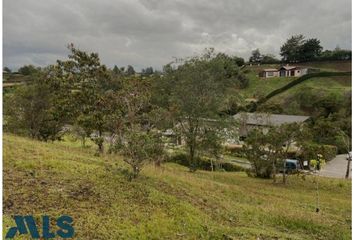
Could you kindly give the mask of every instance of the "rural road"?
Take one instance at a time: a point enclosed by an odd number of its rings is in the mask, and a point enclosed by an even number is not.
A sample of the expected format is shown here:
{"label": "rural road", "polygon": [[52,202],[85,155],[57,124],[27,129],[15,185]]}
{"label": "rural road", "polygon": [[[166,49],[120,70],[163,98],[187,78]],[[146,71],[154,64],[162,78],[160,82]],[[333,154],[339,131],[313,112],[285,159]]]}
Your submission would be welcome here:
{"label": "rural road", "polygon": [[[345,178],[345,175],[347,166],[347,162],[346,158],[347,154],[340,154],[342,155],[337,155],[335,158],[328,162],[326,164],[323,168],[318,174],[318,175],[327,177],[340,178]],[[350,173],[349,178],[352,178],[352,172],[351,170],[352,166],[350,166]]]}

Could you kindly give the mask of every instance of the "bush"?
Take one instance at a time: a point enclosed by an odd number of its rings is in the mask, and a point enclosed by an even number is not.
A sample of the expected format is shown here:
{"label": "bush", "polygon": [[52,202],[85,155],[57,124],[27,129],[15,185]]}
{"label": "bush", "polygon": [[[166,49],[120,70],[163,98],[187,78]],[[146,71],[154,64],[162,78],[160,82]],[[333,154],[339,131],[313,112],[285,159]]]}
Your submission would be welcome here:
{"label": "bush", "polygon": [[[179,153],[173,155],[169,157],[168,161],[176,163],[185,166],[189,167],[189,165],[188,156],[184,153]],[[222,169],[226,171],[231,172],[246,171],[246,169],[242,167],[229,162],[221,162],[218,164],[220,167],[220,169]],[[211,166],[210,159],[198,157],[196,157],[197,169],[211,171]],[[215,163],[214,161],[214,165],[216,165]]]}
{"label": "bush", "polygon": [[326,161],[328,161],[334,158],[337,154],[337,147],[332,145],[321,145],[313,143],[306,143],[308,144],[304,144],[302,153],[301,153],[300,157],[305,160],[313,159],[317,159],[317,154],[321,154]]}

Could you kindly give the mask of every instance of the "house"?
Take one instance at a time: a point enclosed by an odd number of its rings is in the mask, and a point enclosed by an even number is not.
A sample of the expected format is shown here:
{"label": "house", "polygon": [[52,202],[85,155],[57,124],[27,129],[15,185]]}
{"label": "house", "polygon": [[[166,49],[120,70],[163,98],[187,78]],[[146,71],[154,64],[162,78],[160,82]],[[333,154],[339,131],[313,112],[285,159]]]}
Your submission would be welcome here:
{"label": "house", "polygon": [[299,77],[308,73],[308,69],[306,68],[296,66],[292,66],[286,65],[287,66],[283,66],[278,69],[264,69],[259,73],[259,77],[269,78],[272,77]]}
{"label": "house", "polygon": [[286,65],[288,66],[283,66],[278,70],[279,72],[279,76],[282,77],[297,77],[301,76],[305,74],[307,74],[307,68],[303,68],[294,66],[290,66]]}
{"label": "house", "polygon": [[258,113],[238,113],[232,117],[239,122],[239,135],[241,139],[246,137],[249,131],[255,128],[262,128],[265,133],[268,132],[269,127],[279,126],[283,124],[298,123],[302,123],[306,121],[310,118],[309,116],[289,115],[276,114]]}
{"label": "house", "polygon": [[269,78],[270,77],[279,77],[279,73],[278,69],[262,69],[264,70],[259,73],[259,77]]}

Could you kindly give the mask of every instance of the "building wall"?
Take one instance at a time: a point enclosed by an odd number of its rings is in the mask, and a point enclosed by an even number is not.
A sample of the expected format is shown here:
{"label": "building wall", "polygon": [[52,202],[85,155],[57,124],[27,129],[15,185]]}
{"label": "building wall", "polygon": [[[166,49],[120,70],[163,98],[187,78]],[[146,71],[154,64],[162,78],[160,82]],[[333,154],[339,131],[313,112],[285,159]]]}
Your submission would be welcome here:
{"label": "building wall", "polygon": [[266,78],[274,77],[278,77],[279,76],[279,72],[278,71],[276,72],[263,72],[266,74],[264,74]]}

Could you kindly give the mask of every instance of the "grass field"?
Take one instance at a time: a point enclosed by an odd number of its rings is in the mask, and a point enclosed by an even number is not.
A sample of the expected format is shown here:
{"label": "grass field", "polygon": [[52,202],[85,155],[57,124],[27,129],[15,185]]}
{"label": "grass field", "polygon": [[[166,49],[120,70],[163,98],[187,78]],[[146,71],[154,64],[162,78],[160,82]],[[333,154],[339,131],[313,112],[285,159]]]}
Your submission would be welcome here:
{"label": "grass field", "polygon": [[284,114],[293,114],[297,115],[306,114],[311,114],[311,109],[309,113],[305,109],[301,109],[296,100],[299,96],[305,92],[309,93],[313,96],[317,96],[318,99],[322,97],[328,96],[332,96],[333,98],[338,99],[338,103],[342,99],[347,95],[350,96],[352,87],[351,84],[351,77],[347,76],[342,76],[340,77],[330,77],[316,78],[312,78],[270,99],[266,104],[279,104],[284,110]]}
{"label": "grass field", "polygon": [[[319,94],[326,95],[334,94],[340,97],[351,91],[351,77],[345,76],[340,77],[334,77],[312,78],[269,100],[267,104],[279,104],[284,109],[284,113],[289,114],[308,114],[300,109],[292,99],[303,89],[312,89],[318,91]],[[246,88],[239,91],[240,95],[245,99],[252,99],[257,100],[262,98],[273,91],[286,85],[297,78],[295,77],[286,77],[262,78],[258,77],[258,72],[265,68],[277,68],[280,66],[276,64],[264,64],[266,65],[254,66],[248,66],[245,68],[247,76],[249,80],[249,86]],[[351,71],[351,61],[333,61],[331,62],[313,62],[297,64],[297,65],[305,67],[318,68],[322,71]]]}
{"label": "grass field", "polygon": [[290,177],[288,185],[274,184],[269,180],[250,178],[244,173],[208,172],[202,170],[192,174],[184,167],[169,163],[159,168],[150,165],[146,166],[138,179],[128,182],[124,173],[128,169],[119,156],[106,155],[99,158],[94,156],[92,147],[82,148],[77,144],[66,142],[44,143],[12,135],[5,134],[3,139],[4,197],[3,201],[4,213],[4,230],[6,231],[13,223],[11,215],[17,214],[49,215],[53,217],[65,214],[73,216],[76,235],[75,239],[351,239],[351,181],[319,178],[320,213],[316,213],[316,185],[313,177],[308,176],[304,179],[297,176]]}

